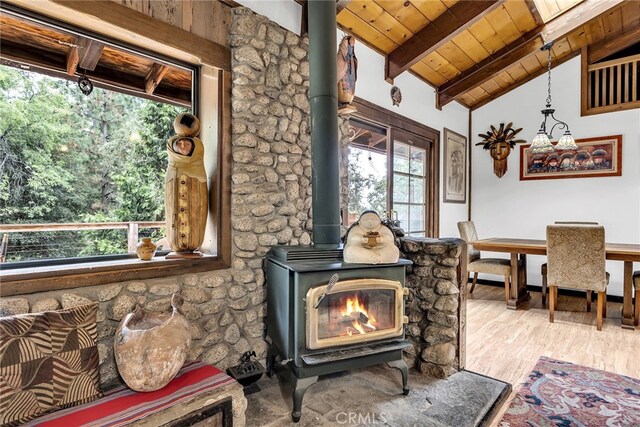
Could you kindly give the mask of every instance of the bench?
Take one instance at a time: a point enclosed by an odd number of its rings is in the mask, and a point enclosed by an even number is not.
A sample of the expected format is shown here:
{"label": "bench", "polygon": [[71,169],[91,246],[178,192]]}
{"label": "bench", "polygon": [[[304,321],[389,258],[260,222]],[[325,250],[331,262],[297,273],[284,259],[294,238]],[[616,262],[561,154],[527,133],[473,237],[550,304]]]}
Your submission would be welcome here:
{"label": "bench", "polygon": [[86,404],[56,411],[41,416],[25,424],[27,426],[61,427],[78,426],[108,427],[131,426],[184,426],[199,425],[233,427],[245,427],[245,412],[247,404],[241,385],[233,379],[213,366],[197,361],[192,361],[186,363],[173,380],[162,389],[152,392],[141,393],[122,386],[109,390],[101,398]]}

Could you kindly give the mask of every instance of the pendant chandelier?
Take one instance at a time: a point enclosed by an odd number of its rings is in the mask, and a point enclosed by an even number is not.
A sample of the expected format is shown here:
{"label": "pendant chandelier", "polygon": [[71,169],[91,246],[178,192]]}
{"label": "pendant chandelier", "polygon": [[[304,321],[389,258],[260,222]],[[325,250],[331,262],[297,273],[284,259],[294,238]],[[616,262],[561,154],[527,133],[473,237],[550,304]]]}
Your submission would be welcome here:
{"label": "pendant chandelier", "polygon": [[[577,150],[578,148],[567,124],[563,121],[559,120],[554,117],[555,109],[551,108],[552,99],[551,94],[551,77],[552,51],[553,41],[543,46],[542,50],[548,50],[548,95],[546,101],[546,108],[540,111],[544,116],[541,126],[537,134],[534,138],[531,145],[530,150],[532,154],[545,153],[549,153],[555,150]],[[555,147],[551,144],[552,133],[556,126],[565,130],[562,136]],[[549,117],[555,121],[550,130],[547,130],[547,121]]]}

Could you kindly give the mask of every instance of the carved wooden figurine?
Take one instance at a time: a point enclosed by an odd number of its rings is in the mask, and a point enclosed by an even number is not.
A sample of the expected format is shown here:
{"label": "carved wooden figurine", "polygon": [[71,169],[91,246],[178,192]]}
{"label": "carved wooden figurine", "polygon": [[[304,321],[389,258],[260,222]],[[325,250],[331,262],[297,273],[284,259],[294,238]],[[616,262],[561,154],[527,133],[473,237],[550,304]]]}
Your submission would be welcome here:
{"label": "carved wooden figurine", "polygon": [[169,158],[165,184],[165,207],[167,227],[167,238],[172,251],[166,258],[200,257],[201,253],[194,253],[203,242],[208,210],[208,198],[207,179],[203,161],[204,147],[201,141],[197,136],[200,129],[200,122],[195,116],[189,113],[182,113],[174,120],[174,128],[177,134],[168,140],[167,149]]}
{"label": "carved wooden figurine", "polygon": [[351,36],[345,36],[340,43],[337,55],[337,68],[338,90],[339,113],[354,112],[356,109],[350,105],[355,95],[355,91],[357,76],[357,70],[358,64],[354,49],[355,42],[355,38]]}
{"label": "carved wooden figurine", "polygon": [[378,214],[374,211],[369,210],[362,213],[357,223],[348,230],[344,250],[344,263],[376,264],[397,263],[399,258],[399,250],[395,245],[395,238],[393,233],[390,228],[383,224]]}

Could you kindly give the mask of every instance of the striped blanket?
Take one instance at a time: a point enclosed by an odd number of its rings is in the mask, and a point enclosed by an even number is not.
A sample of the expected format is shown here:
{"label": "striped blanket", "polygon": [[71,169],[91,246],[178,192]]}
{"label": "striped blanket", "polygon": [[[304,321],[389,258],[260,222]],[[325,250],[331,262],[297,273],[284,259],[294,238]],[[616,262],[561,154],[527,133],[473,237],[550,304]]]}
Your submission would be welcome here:
{"label": "striped blanket", "polygon": [[86,404],[58,411],[44,415],[24,425],[29,426],[62,427],[76,426],[99,427],[113,427],[126,426],[138,420],[177,404],[198,394],[224,386],[235,381],[230,377],[216,368],[198,361],[186,362],[186,364],[166,387],[156,391],[143,393],[133,391],[125,387],[117,388],[106,393],[102,398]]}

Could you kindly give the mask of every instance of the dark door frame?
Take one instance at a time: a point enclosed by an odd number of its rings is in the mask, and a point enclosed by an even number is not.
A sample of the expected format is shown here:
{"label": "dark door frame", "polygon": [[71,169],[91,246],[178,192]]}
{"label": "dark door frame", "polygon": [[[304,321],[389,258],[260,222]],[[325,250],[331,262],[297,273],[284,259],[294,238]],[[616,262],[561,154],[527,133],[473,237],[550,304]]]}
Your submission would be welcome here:
{"label": "dark door frame", "polygon": [[[394,129],[408,135],[414,135],[418,138],[428,141],[428,162],[426,198],[427,210],[425,218],[426,222],[426,236],[435,238],[439,237],[440,191],[440,131],[408,118],[358,97],[354,97],[352,104],[358,110],[350,115],[361,119],[372,122],[387,128],[387,153],[389,161],[392,162],[393,150],[393,137]],[[391,184],[388,191],[392,194]],[[388,176],[391,169],[388,168]]]}

